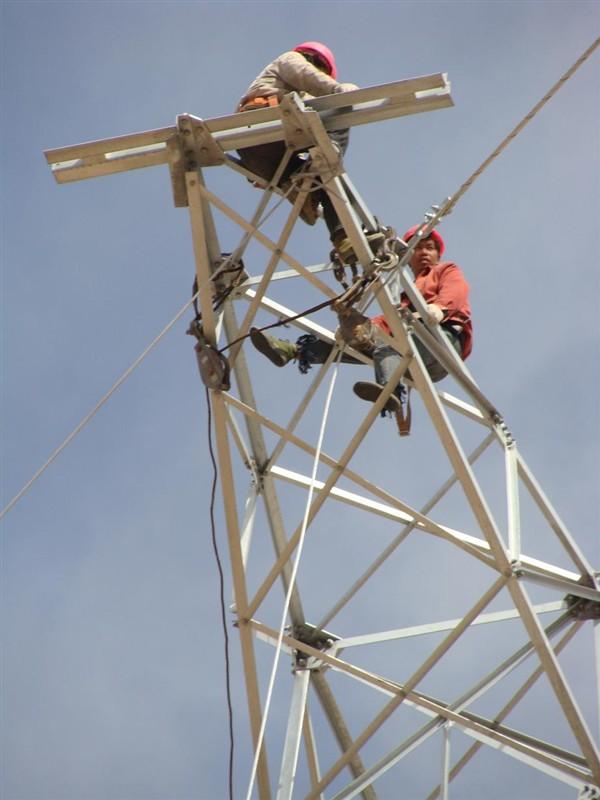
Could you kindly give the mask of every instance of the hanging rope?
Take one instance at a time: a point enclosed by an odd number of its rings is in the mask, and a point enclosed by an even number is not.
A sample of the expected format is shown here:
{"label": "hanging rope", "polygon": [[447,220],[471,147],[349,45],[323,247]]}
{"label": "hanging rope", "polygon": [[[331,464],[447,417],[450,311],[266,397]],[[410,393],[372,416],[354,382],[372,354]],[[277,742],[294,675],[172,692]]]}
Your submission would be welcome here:
{"label": "hanging rope", "polygon": [[325,403],[321,425],[313,464],[309,490],[303,520],[288,588],[285,599],[274,660],[265,701],[265,705],[247,793],[246,800],[251,800],[257,769],[273,692],[275,676],[280,656],[287,616],[298,569],[308,523],[308,519],[321,452],[324,435],[331,403],[332,395],[338,372],[339,360],[341,356],[341,351],[338,355]]}
{"label": "hanging rope", "polygon": [[214,514],[218,473],[217,463],[215,458],[212,439],[212,413],[209,388],[206,388],[208,439],[208,446],[213,472],[213,478],[211,488],[210,510],[211,532],[211,539],[219,576],[221,619],[224,641],[225,675],[225,682],[229,727],[229,761],[228,774],[229,800],[234,800],[233,783],[234,747],[233,711],[231,687],[229,645],[224,594],[224,573],[220,556],[216,534],[216,527]]}

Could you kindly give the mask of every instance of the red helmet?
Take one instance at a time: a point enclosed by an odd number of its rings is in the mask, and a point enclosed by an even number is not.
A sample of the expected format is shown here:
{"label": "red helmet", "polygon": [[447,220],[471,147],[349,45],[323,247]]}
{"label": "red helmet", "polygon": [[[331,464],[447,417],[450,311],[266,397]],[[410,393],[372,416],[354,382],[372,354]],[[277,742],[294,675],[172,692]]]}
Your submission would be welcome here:
{"label": "red helmet", "polygon": [[334,56],[331,50],[325,45],[316,41],[306,41],[293,48],[295,52],[316,54],[328,67],[328,73],[333,79],[337,79],[337,69]]}
{"label": "red helmet", "polygon": [[[440,256],[444,253],[445,248],[445,244],[443,239],[436,229],[432,229],[426,238],[432,238],[436,245]],[[424,227],[424,223],[420,225],[415,225],[407,230],[403,237],[404,241],[407,242],[412,238],[419,229]]]}

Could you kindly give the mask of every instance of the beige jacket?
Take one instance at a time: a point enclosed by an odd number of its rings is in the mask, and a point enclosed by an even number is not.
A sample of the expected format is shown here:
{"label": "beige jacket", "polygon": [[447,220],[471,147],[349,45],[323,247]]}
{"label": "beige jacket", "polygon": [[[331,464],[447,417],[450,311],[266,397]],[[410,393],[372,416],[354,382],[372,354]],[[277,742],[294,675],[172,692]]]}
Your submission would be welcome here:
{"label": "beige jacket", "polygon": [[293,51],[289,51],[284,53],[264,68],[251,84],[237,106],[238,111],[251,100],[257,97],[265,97],[276,95],[280,99],[287,93],[294,91],[298,92],[304,99],[358,89],[353,83],[340,83],[315,67],[300,53]]}

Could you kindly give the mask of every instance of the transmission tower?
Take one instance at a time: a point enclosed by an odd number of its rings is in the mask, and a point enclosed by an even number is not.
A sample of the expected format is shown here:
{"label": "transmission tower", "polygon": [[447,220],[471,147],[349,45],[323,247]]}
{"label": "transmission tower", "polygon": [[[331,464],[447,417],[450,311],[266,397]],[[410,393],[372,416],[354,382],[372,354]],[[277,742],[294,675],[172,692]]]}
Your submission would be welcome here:
{"label": "transmission tower", "polygon": [[[440,759],[426,769],[428,800],[451,797],[453,781],[464,780],[473,757],[491,753],[504,771],[527,768],[565,785],[582,798],[600,796],[600,755],[587,708],[582,709],[562,664],[562,654],[577,642],[590,670],[600,655],[600,595],[598,575],[548,500],[522,456],[504,415],[486,396],[436,327],[395,311],[391,285],[407,293],[418,313],[425,308],[406,267],[411,251],[386,263],[373,257],[366,236],[379,225],[352,182],[326,132],[452,106],[446,75],[438,74],[305,101],[288,94],[279,106],[207,120],[184,114],[171,127],[48,151],[46,157],[59,184],[165,163],[169,168],[175,206],[189,208],[201,318],[199,356],[210,397],[234,594],[231,610],[239,638],[255,763],[247,794],[268,799],[390,797],[389,785],[402,786],[404,759],[429,758],[434,742]],[[346,296],[370,314],[383,313],[394,336],[388,340],[404,358],[376,404],[348,409],[348,395],[336,394],[334,382],[363,367],[338,366],[339,346],[330,309],[318,318],[303,313],[304,297],[314,306],[339,294],[330,263],[308,266],[295,259],[287,245],[307,195],[316,180],[328,193],[358,257],[360,294]],[[291,153],[302,148],[310,153],[310,173],[301,173],[293,205],[283,204],[273,185],[257,195],[256,211],[248,220],[206,185],[206,169],[223,165],[254,181],[232,151],[282,139]],[[329,360],[303,377],[269,367],[244,338],[259,319],[293,318],[292,328],[336,345]],[[431,469],[419,478],[427,500],[405,496],[402,475],[411,472],[409,441],[397,438],[393,423],[378,416],[400,377],[414,389],[423,430],[412,435],[431,446]],[[282,753],[273,753],[265,735],[274,676],[289,689],[287,723],[278,735]],[[527,719],[527,697],[541,692],[557,725],[540,730]],[[440,388],[431,381],[414,343],[420,338],[450,373]],[[385,425],[386,447],[398,450],[398,473],[376,481],[376,447],[380,447]],[[267,210],[278,203],[285,220],[276,238],[263,232]],[[424,236],[452,207],[451,198],[423,214]],[[219,239],[216,212],[241,229],[235,243]],[[251,244],[264,252],[264,271],[256,275],[242,258]],[[279,286],[292,282],[299,301],[293,308],[277,299]],[[401,584],[410,576],[423,582],[419,595],[403,597]],[[271,675],[261,667],[264,649],[277,655]],[[328,425],[335,426],[335,453],[328,452]],[[225,351],[232,381],[223,372],[218,350]],[[366,618],[372,621],[367,634],[352,625]],[[360,548],[360,565],[347,557],[354,547]],[[370,357],[351,351],[369,370]],[[594,627],[592,642],[581,631]],[[517,712],[519,726],[506,721]]]}

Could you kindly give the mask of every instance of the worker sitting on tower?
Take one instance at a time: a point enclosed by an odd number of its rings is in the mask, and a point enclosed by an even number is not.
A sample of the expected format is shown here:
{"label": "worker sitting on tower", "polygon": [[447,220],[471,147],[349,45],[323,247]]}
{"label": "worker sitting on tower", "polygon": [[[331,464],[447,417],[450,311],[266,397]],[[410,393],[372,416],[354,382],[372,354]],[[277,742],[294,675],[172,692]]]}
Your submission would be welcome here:
{"label": "worker sitting on tower", "polygon": [[[338,83],[337,78],[337,69],[333,53],[326,45],[315,41],[307,41],[282,54],[264,68],[251,84],[237,106],[238,112],[278,105],[284,95],[294,91],[298,92],[303,99],[354,90],[359,87],[351,83]],[[343,255],[350,245],[333,205],[325,189],[315,188],[310,191],[301,211],[301,217],[307,224],[314,225],[319,215],[319,203],[323,209],[323,215],[334,247]],[[286,145],[283,140],[242,149],[238,151],[243,166],[266,181],[271,181],[286,151]],[[293,153],[283,171],[278,184],[279,188],[286,192],[289,200],[293,202],[297,195],[297,189],[291,189],[291,176],[307,166],[307,152],[298,151]],[[329,136],[342,155],[346,152],[349,141],[349,129],[329,131]]]}
{"label": "worker sitting on tower", "polygon": [[[435,229],[417,243],[409,262],[417,288],[426,302],[430,321],[439,325],[452,346],[464,361],[472,350],[472,328],[468,285],[460,268],[451,261],[439,261],[446,248],[442,237]],[[354,392],[362,399],[375,403],[387,382],[399,364],[402,357],[396,350],[382,341],[377,335],[378,328],[391,336],[391,332],[383,315],[370,320],[364,318],[363,329],[353,346],[374,358],[375,382],[362,381],[354,384]],[[313,335],[303,335],[294,343],[267,335],[254,328],[249,332],[253,345],[274,364],[281,367],[292,361],[297,361],[301,372],[307,372],[311,364],[325,362],[334,345],[318,339]],[[414,343],[433,382],[442,380],[448,373],[417,337]],[[401,382],[387,400],[384,410],[401,413],[404,388]],[[413,226],[404,235],[404,241],[408,242],[422,226]],[[412,308],[408,298],[403,292],[399,304],[401,308]],[[341,360],[347,363],[362,363],[343,352]]]}

